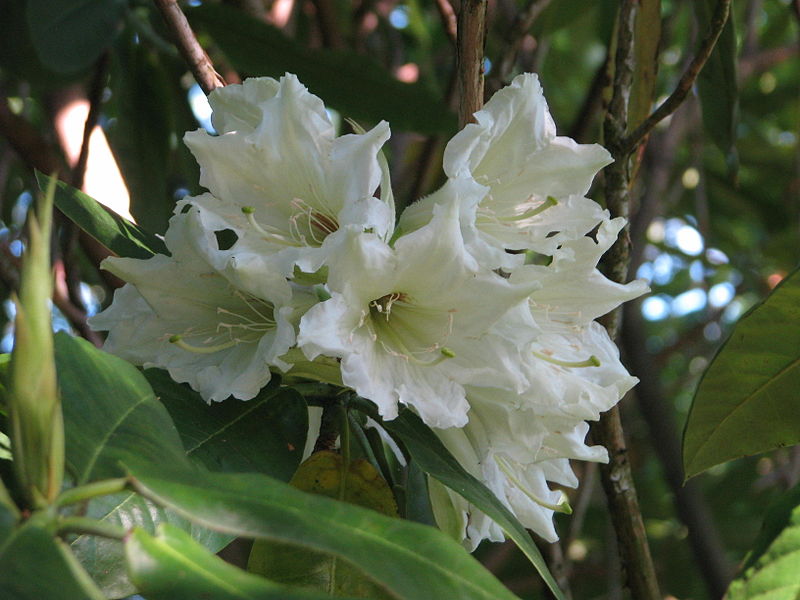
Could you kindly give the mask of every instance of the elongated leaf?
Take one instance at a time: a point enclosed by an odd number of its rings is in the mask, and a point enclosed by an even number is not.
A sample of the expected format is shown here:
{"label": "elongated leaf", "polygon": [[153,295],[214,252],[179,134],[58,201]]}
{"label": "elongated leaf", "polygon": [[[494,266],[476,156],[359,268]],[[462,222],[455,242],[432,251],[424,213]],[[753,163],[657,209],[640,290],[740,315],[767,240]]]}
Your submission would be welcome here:
{"label": "elongated leaf", "polygon": [[104,597],[69,553],[65,544],[53,537],[38,517],[34,517],[18,528],[0,545],[0,598],[18,600],[103,600]]}
{"label": "elongated leaf", "polygon": [[163,233],[176,203],[168,188],[170,160],[170,138],[175,135],[173,114],[175,110],[165,67],[155,50],[135,40],[133,34],[127,34],[116,46],[112,71],[112,101],[116,102],[116,123],[108,132],[110,144],[117,158],[131,196],[130,212],[139,224],[148,231]]}
{"label": "elongated leaf", "polygon": [[[548,569],[544,559],[527,531],[493,493],[463,468],[436,436],[420,418],[409,410],[405,410],[395,419],[383,422],[384,427],[402,441],[413,458],[422,470],[459,494],[494,520],[519,547],[535,567],[557,599],[562,600],[564,596]],[[365,404],[364,408],[371,412],[371,416],[378,421],[380,417],[371,406]]]}
{"label": "elongated leaf", "polygon": [[416,131],[422,133],[453,133],[456,128],[456,118],[443,101],[434,95],[421,83],[409,84],[398,81],[387,71],[368,57],[346,50],[310,50],[288,38],[279,30],[230,7],[206,3],[187,12],[192,22],[207,31],[224,52],[235,68],[245,75],[281,77],[285,72],[294,73],[312,92],[346,116],[373,122],[385,119],[396,129]]}
{"label": "elongated leaf", "polygon": [[187,385],[174,382],[164,370],[148,369],[144,373],[156,394],[169,412],[180,434],[187,453],[212,471],[239,472],[260,472],[285,481],[290,479],[300,463],[308,431],[308,410],[304,399],[296,391],[278,387],[275,379],[254,398],[246,402],[233,399],[209,405]]}
{"label": "elongated leaf", "polygon": [[635,53],[633,85],[631,91],[629,106],[629,121],[628,128],[631,132],[650,114],[653,103],[658,65],[658,54],[661,38],[661,0],[642,0],[636,14],[634,49]]}
{"label": "elongated leaf", "polygon": [[[730,16],[711,55],[699,75],[697,82],[698,92],[701,103],[704,127],[710,138],[729,159],[734,156],[735,131],[738,120],[738,92],[736,72],[736,44],[733,11]],[[699,30],[704,36],[708,29],[718,0],[697,0],[691,3],[694,7]]]}
{"label": "elongated leaf", "polygon": [[27,18],[32,40],[40,58],[45,65],[60,73],[73,73],[89,67],[101,54],[117,34],[119,22],[126,6],[124,0],[27,0]]}
{"label": "elongated leaf", "polygon": [[132,579],[149,600],[194,600],[198,598],[212,598],[219,600],[326,600],[329,595],[296,590],[247,573],[225,562],[210,553],[180,529],[165,524],[159,526],[157,536],[153,537],[139,528],[126,540],[126,556]]}
{"label": "elongated leaf", "polygon": [[731,584],[726,596],[727,600],[747,600],[756,598],[774,600],[796,600],[800,595],[800,528],[800,486],[796,486],[780,498],[770,509],[765,517],[764,526],[746,560],[741,572]]}
{"label": "elongated leaf", "polygon": [[[106,210],[96,200],[63,182],[57,182],[55,204],[63,213],[89,235],[119,256],[135,258],[148,258],[156,253],[169,254],[163,241],[123,218]],[[37,178],[41,188],[45,189],[50,177],[37,171]]]}
{"label": "elongated leaf", "polygon": [[766,299],[741,318],[701,379],[685,427],[683,441],[683,459],[686,476],[691,477],[713,466],[733,459],[800,442],[800,326],[800,271],[795,270]]}
{"label": "elongated leaf", "polygon": [[[186,531],[191,538],[211,552],[217,552],[223,548],[232,540],[233,536],[217,533],[192,523],[174,511],[162,508],[137,494],[130,492],[95,498],[90,502],[86,516],[106,523],[128,528],[137,527],[140,531],[155,532],[159,524],[166,523]],[[119,541],[93,536],[81,535],[72,542],[71,549],[94,579],[104,594],[110,598],[123,598],[135,593],[136,589],[129,579],[125,564],[124,547]]]}
{"label": "elongated leaf", "polygon": [[187,460],[177,431],[165,408],[159,403],[145,378],[135,367],[123,360],[97,349],[86,341],[61,332],[55,336],[56,360],[61,391],[67,440],[67,464],[77,485],[100,479],[124,475],[118,463],[154,462],[164,464],[186,464]]}
{"label": "elongated leaf", "polygon": [[493,599],[514,598],[512,594],[457,544],[435,529],[378,514],[370,510],[302,492],[269,477],[253,474],[219,474],[200,472],[173,472],[153,466],[132,466],[133,485],[139,492],[160,504],[174,508],[188,517],[210,528],[236,535],[286,542],[338,556],[360,569],[397,598],[412,600],[423,598]]}

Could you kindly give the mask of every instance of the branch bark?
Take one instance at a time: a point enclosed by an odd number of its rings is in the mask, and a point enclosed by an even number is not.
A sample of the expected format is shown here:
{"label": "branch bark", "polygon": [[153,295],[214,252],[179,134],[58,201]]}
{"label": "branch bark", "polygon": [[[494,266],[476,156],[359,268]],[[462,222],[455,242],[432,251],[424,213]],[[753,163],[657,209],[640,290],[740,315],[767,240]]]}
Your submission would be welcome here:
{"label": "branch bark", "polygon": [[[602,415],[599,421],[592,428],[593,439],[607,448],[609,455],[609,464],[601,466],[601,478],[618,543],[621,562],[632,597],[638,600],[660,600],[660,594],[627,455],[627,450],[618,408],[614,407]],[[628,104],[633,77],[634,59],[634,30],[637,0],[623,0],[620,7],[618,34],[612,95],[604,123],[605,143],[616,161],[605,170],[605,193],[607,206],[613,217],[627,217],[629,210],[629,191],[631,176],[629,166],[630,152],[625,146],[625,132],[628,120]],[[630,249],[630,238],[626,227],[605,257],[606,274],[611,280],[622,283],[627,280]],[[622,310],[617,309],[604,318],[604,324],[613,339],[619,335]]]}
{"label": "branch bark", "polygon": [[487,0],[462,0],[461,7],[458,17],[456,50],[457,54],[456,67],[458,80],[459,102],[459,124],[462,128],[467,124],[473,121],[473,114],[482,108],[484,96],[484,50],[486,35]]}
{"label": "branch bark", "polygon": [[715,46],[729,17],[731,0],[719,0],[717,4],[711,21],[709,30],[700,47],[673,91],[667,99],[630,134],[622,139],[621,147],[627,152],[632,152],[638,143],[662,120],[673,113],[683,102],[694,84],[700,72],[710,56]]}
{"label": "branch bark", "polygon": [[498,61],[495,80],[501,85],[505,83],[514,66],[523,40],[537,18],[551,2],[551,0],[529,0],[526,8],[518,13],[505,37],[506,45],[504,51]]}
{"label": "branch bark", "polygon": [[225,81],[214,68],[210,59],[199,43],[184,14],[178,5],[176,0],[154,0],[174,38],[175,44],[188,65],[196,80],[206,94],[219,87],[226,85]]}

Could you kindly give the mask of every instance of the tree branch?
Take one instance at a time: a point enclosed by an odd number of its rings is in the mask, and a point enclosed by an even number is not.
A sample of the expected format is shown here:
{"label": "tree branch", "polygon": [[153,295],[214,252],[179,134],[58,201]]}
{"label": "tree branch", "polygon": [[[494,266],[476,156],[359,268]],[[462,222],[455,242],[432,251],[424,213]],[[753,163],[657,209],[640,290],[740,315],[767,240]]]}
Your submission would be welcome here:
{"label": "tree branch", "polygon": [[462,0],[460,12],[458,16],[456,50],[457,54],[456,66],[459,96],[459,124],[462,128],[467,124],[473,121],[473,114],[482,108],[484,92],[484,48],[486,37],[487,0]]}
{"label": "tree branch", "polygon": [[[607,448],[609,455],[609,463],[601,466],[601,478],[618,543],[621,562],[632,597],[638,600],[660,600],[660,595],[628,459],[625,441],[618,408],[614,407],[602,415],[599,421],[592,428],[593,439]],[[629,162],[630,152],[625,148],[624,135],[628,120],[628,103],[633,80],[634,56],[634,28],[637,0],[623,0],[620,7],[619,22],[612,95],[604,123],[605,142],[615,161],[605,171],[605,194],[607,206],[613,217],[628,217],[630,176]],[[630,238],[626,227],[605,258],[606,273],[611,280],[622,283],[627,280]],[[603,320],[611,338],[616,338],[620,330],[621,310],[617,308]]]}
{"label": "tree branch", "polygon": [[440,15],[445,32],[453,44],[457,44],[457,21],[454,9],[448,0],[436,0],[437,9]]}
{"label": "tree branch", "polygon": [[198,83],[206,94],[219,87],[226,85],[225,81],[214,68],[208,56],[199,43],[186,18],[175,0],[154,0],[174,38],[175,43]]}
{"label": "tree branch", "polygon": [[700,72],[710,56],[715,46],[729,17],[731,0],[718,0],[710,25],[709,31],[697,52],[679,81],[671,95],[629,135],[623,138],[621,145],[626,152],[631,152],[640,141],[662,120],[673,113],[682,103],[694,84]]}

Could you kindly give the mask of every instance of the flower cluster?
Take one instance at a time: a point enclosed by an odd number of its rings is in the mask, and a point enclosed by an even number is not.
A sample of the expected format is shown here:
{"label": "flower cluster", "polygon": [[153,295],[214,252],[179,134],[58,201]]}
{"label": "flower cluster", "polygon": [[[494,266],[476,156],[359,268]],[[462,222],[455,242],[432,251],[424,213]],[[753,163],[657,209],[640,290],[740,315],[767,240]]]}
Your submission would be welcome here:
{"label": "flower cluster", "polygon": [[[209,401],[253,398],[270,378],[270,369],[313,377],[316,369],[336,365],[335,379],[376,404],[384,419],[394,419],[403,406],[416,412],[468,471],[479,478],[529,527],[548,540],[555,540],[552,513],[565,507],[563,494],[549,485],[577,486],[569,459],[606,461],[605,449],[584,445],[587,423],[615,404],[635,382],[620,364],[617,349],[594,319],[647,290],[641,282],[618,286],[595,269],[600,256],[612,244],[623,224],[585,196],[596,173],[611,160],[604,148],[557,136],[536,75],[524,74],[500,92],[447,145],[443,162],[448,181],[436,192],[408,207],[396,225],[390,180],[381,148],[389,137],[388,124],[381,123],[369,131],[337,137],[322,103],[293,77],[252,79],[211,92],[215,136],[199,129],[184,138],[201,166],[201,184],[210,192],[179,202],[164,241],[171,253],[146,260],[111,258],[103,266],[129,283],[117,292],[110,308],[93,319],[93,327],[110,331],[105,348],[138,364],[166,368],[175,380],[188,383]],[[457,494],[431,481],[431,498],[437,522],[472,549],[483,539],[502,540],[500,528]]]}

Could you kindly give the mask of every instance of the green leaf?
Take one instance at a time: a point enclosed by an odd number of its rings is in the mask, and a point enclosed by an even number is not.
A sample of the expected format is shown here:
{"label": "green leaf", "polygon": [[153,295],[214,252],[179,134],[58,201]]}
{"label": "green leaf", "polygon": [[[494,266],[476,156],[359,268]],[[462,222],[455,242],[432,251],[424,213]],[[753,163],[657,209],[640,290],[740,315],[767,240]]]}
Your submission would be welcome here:
{"label": "green leaf", "polygon": [[686,423],[683,439],[683,460],[686,477],[691,477],[711,467],[729,460],[800,442],[800,309],[800,270],[796,270],[782,281],[766,299],[742,317],[705,372],[699,384]]}
{"label": "green leaf", "polygon": [[156,394],[169,412],[179,432],[187,453],[212,471],[240,472],[260,472],[284,481],[292,477],[301,461],[308,431],[308,410],[304,399],[296,391],[278,387],[275,379],[253,399],[245,402],[234,399],[209,405],[187,385],[174,382],[166,371],[148,368],[144,373]]}
{"label": "green leaf", "polygon": [[800,571],[800,486],[796,486],[777,500],[766,514],[763,528],[745,562],[740,573],[730,585],[726,598],[730,600],[745,600],[757,598],[765,600],[796,600],[800,595],[800,580],[797,575]]}
{"label": "green leaf", "polygon": [[62,397],[67,443],[67,464],[77,486],[95,480],[124,476],[120,461],[128,463],[149,462],[179,465],[188,464],[178,433],[167,411],[157,399],[144,376],[130,363],[97,349],[85,340],[60,332],[55,337],[56,360]]}
{"label": "green leaf", "polygon": [[[232,540],[232,536],[221,534],[196,525],[173,511],[161,507],[137,494],[131,492],[96,498],[90,502],[86,516],[106,523],[128,528],[136,527],[143,531],[155,532],[159,524],[168,523],[185,531],[198,543],[212,552],[217,552],[223,548]],[[116,540],[86,535],[81,535],[71,543],[72,550],[106,596],[113,598],[122,598],[137,592],[126,571],[123,546]]]}
{"label": "green leaf", "polygon": [[210,528],[235,535],[290,543],[337,556],[357,567],[397,598],[412,600],[424,598],[494,599],[515,598],[512,594],[457,544],[433,528],[381,515],[376,512],[300,491],[266,476],[253,474],[225,474],[183,471],[179,473],[150,465],[131,467],[131,473],[135,489],[159,504],[173,508],[190,518]]}
{"label": "green leaf", "polygon": [[[91,197],[63,182],[57,182],[55,203],[58,208],[84,231],[118,256],[145,259],[157,253],[169,254],[163,241],[116,214],[108,211]],[[37,171],[37,177],[40,186],[43,190],[51,178]]]}
{"label": "green leaf", "polygon": [[160,56],[150,46],[136,41],[131,33],[117,43],[112,70],[113,99],[116,103],[116,118],[114,127],[109,130],[109,142],[118,161],[131,197],[130,211],[138,223],[146,230],[160,233],[165,231],[175,203],[168,186],[170,161],[170,138],[176,134],[173,115],[175,111],[166,69]]}
{"label": "green leaf", "polygon": [[[248,570],[280,583],[300,585],[326,591],[335,596],[349,595],[374,599],[392,598],[386,591],[367,578],[356,568],[338,558],[293,545],[265,540],[255,540],[248,562]],[[322,451],[314,454],[302,464],[290,483],[298,489],[331,498],[335,498],[394,517],[398,516],[397,506],[388,484],[368,461],[361,459],[350,462],[343,483],[344,459],[341,454],[331,451]]]}
{"label": "green leaf", "polygon": [[[563,600],[564,596],[548,569],[544,559],[528,533],[514,516],[491,491],[464,469],[430,429],[418,416],[408,410],[404,410],[398,417],[390,421],[384,421],[383,426],[403,442],[411,456],[425,472],[459,494],[495,521],[517,545],[532,563],[557,599]],[[371,404],[364,407],[376,421],[381,419]]]}
{"label": "green leaf", "polygon": [[126,541],[126,557],[131,576],[140,592],[146,594],[148,600],[195,600],[199,598],[211,598],[218,600],[326,600],[328,595],[295,590],[242,571],[210,553],[180,529],[164,524],[159,526],[156,538],[138,528]]}
{"label": "green leaf", "polygon": [[642,0],[636,13],[634,48],[635,54],[633,82],[630,97],[628,131],[634,130],[651,112],[654,97],[658,65],[658,56],[661,37],[661,0]]}
{"label": "green leaf", "polygon": [[60,73],[73,73],[89,67],[109,45],[119,31],[119,23],[127,3],[122,0],[27,0],[27,20],[33,43],[42,62],[48,67]]}
{"label": "green leaf", "polygon": [[103,600],[104,597],[73,557],[64,543],[55,538],[38,516],[35,516],[15,530],[5,541],[0,543],[0,598],[18,600]]}
{"label": "green leaf", "polygon": [[[738,121],[738,92],[736,68],[736,41],[732,10],[730,16],[722,31],[716,46],[699,75],[697,81],[698,94],[701,102],[704,128],[711,139],[731,161],[735,155],[736,126]],[[698,0],[691,3],[694,7],[699,30],[702,36],[706,35],[718,0]]]}
{"label": "green leaf", "polygon": [[287,37],[279,30],[228,6],[206,3],[186,12],[192,22],[206,30],[238,71],[245,75],[280,77],[286,72],[294,73],[311,92],[319,96],[329,105],[349,117],[374,122],[385,119],[397,130],[409,130],[424,133],[453,133],[456,128],[456,118],[441,99],[434,95],[421,83],[407,84],[396,79],[384,68],[368,57],[346,50],[311,50]]}

